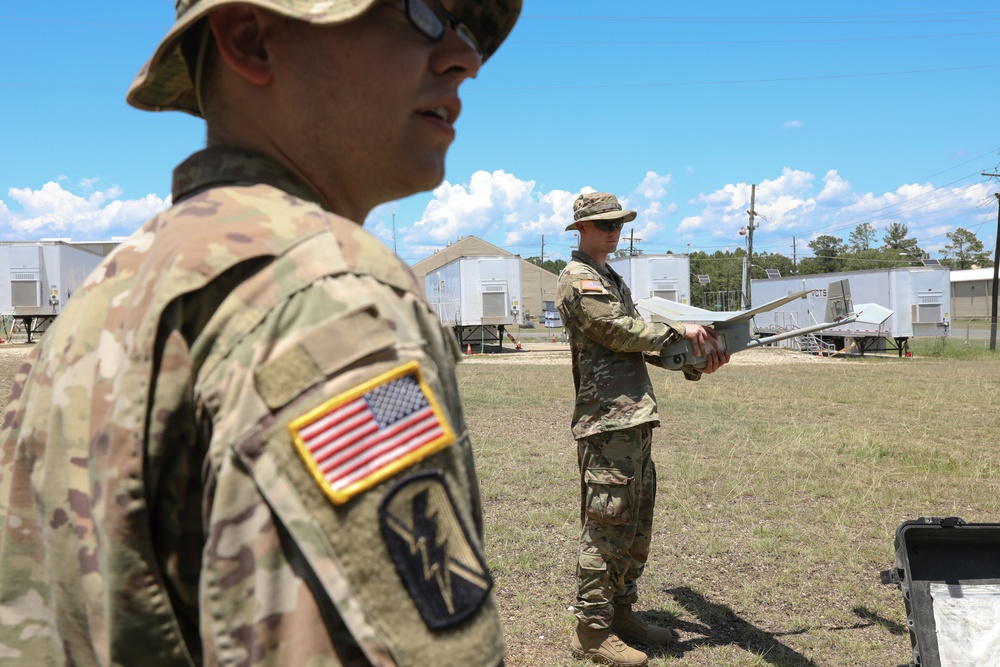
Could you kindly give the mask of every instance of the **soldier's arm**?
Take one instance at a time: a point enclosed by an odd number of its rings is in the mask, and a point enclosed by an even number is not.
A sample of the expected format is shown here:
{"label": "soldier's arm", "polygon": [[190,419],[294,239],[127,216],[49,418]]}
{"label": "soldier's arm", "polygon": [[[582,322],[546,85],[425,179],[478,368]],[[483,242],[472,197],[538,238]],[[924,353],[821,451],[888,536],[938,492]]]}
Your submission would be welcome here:
{"label": "soldier's arm", "polygon": [[575,277],[569,287],[572,291],[562,302],[564,313],[588,338],[609,349],[620,352],[654,352],[666,345],[681,339],[685,333],[685,326],[680,323],[646,322],[640,318],[631,316],[624,311],[620,302],[603,288],[599,282],[582,277]]}
{"label": "soldier's arm", "polygon": [[[420,303],[413,296],[379,285],[375,279],[346,276],[311,286],[274,309],[219,359],[206,362],[199,393],[214,422],[205,519],[207,537],[201,583],[201,632],[207,661],[223,663],[254,655],[249,664],[302,664],[334,658],[333,664],[414,665],[457,664],[493,667],[503,658],[502,632],[475,522],[466,436],[449,412],[449,365],[433,351],[427,337],[432,314],[418,324]],[[418,425],[403,424],[412,405],[419,404]],[[379,442],[370,450],[369,431]]]}

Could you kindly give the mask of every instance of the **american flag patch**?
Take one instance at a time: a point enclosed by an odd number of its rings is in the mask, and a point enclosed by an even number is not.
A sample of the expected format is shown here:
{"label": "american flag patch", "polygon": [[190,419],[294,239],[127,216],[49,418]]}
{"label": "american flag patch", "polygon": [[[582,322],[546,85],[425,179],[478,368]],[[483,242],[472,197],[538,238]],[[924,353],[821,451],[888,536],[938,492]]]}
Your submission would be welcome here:
{"label": "american flag patch", "polygon": [[419,373],[419,363],[412,361],[333,398],[288,425],[297,449],[316,481],[334,504],[342,504],[358,493],[409,467],[433,453],[455,442],[454,433]]}
{"label": "american flag patch", "polygon": [[605,292],[604,288],[601,282],[597,280],[581,280],[581,290],[584,292]]}

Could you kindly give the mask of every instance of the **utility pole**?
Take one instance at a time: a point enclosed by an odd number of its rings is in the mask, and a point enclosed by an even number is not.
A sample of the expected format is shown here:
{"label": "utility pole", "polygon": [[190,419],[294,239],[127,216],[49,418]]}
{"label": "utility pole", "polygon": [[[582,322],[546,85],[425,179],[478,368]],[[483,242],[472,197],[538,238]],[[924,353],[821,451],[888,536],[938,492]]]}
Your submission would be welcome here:
{"label": "utility pole", "polygon": [[635,238],[635,230],[630,228],[628,236],[628,256],[632,257],[636,254],[635,247],[635,242],[637,241],[642,242],[642,239]]}
{"label": "utility pole", "polygon": [[[998,285],[1000,282],[1000,193],[993,193],[998,201],[998,216],[992,287],[990,351],[996,351],[996,345],[998,318]],[[983,172],[981,175],[991,177],[1000,177],[1000,174]]]}
{"label": "utility pole", "polygon": [[792,271],[793,275],[797,274],[797,259],[796,255],[797,251],[796,238],[797,237],[793,236],[793,269]]}
{"label": "utility pole", "polygon": [[[545,309],[544,288],[544,273],[539,273],[540,295],[540,312],[543,314],[539,317],[539,321],[543,321]],[[543,272],[545,271],[544,266],[544,235],[541,235],[540,267]]]}
{"label": "utility pole", "polygon": [[745,260],[744,283],[744,292],[745,308],[748,309],[752,307],[750,274],[751,271],[753,248],[753,232],[755,228],[754,222],[756,214],[755,211],[755,184],[751,184],[751,197],[750,208],[748,212],[749,218],[749,224],[747,230],[748,247],[747,256]]}

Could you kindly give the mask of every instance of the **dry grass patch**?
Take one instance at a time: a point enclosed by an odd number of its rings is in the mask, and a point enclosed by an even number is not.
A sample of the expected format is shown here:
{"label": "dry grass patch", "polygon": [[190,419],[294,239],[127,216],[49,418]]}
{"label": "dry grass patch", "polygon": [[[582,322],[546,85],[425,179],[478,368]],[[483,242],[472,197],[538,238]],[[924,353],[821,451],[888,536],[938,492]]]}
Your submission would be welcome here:
{"label": "dry grass patch", "polygon": [[[736,354],[730,366],[698,383],[652,368],[663,424],[653,432],[659,491],[653,552],[642,582],[640,609],[676,630],[679,642],[652,654],[651,665],[872,666],[909,662],[909,643],[901,594],[878,583],[878,572],[893,565],[893,534],[899,522],[921,516],[961,516],[969,521],[1000,521],[1000,479],[994,443],[1000,420],[996,395],[1000,394],[1000,363],[888,358],[820,359],[780,350]],[[573,569],[578,531],[576,448],[568,429],[574,393],[568,357],[529,354],[476,357],[459,366],[459,377],[481,474],[487,523],[487,549],[506,626],[509,666],[575,665],[566,646],[574,622],[568,609],[575,587]]]}

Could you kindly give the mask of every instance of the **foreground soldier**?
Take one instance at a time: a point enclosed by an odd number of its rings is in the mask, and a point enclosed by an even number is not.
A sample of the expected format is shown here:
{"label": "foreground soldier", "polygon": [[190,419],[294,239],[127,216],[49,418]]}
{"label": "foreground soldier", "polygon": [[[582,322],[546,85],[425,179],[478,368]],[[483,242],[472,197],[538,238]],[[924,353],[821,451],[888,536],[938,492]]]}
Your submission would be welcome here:
{"label": "foreground soldier", "polygon": [[572,421],[572,433],[578,444],[578,459],[581,478],[581,533],[577,566],[578,586],[575,613],[578,622],[571,641],[572,652],[579,657],[619,666],[646,666],[646,654],[624,643],[661,644],[673,639],[670,630],[650,625],[632,611],[638,595],[637,581],[643,571],[649,551],[656,486],[655,468],[651,458],[652,427],[658,425],[657,405],[644,361],[657,362],[656,352],[668,344],[687,337],[701,354],[710,349],[705,369],[684,369],[685,376],[693,381],[727,363],[730,355],[714,350],[715,331],[699,325],[643,322],[621,277],[605,261],[617,247],[623,224],[637,217],[634,211],[623,210],[615,195],[589,192],[574,201],[574,222],[565,229],[580,232],[579,248],[558,278],[558,306],[569,334],[577,399]]}
{"label": "foreground soldier", "polygon": [[177,23],[130,88],[129,103],[146,110],[178,109],[207,118],[209,145],[175,170],[172,208],[151,220],[114,251],[76,294],[18,374],[0,436],[0,658],[22,665],[498,665],[503,657],[502,633],[482,552],[478,485],[453,371],[460,351],[422,299],[408,267],[358,225],[377,204],[439,184],[460,106],[457,90],[508,35],[520,10],[520,0],[469,2],[345,0],[312,3],[301,0],[179,1]]}

